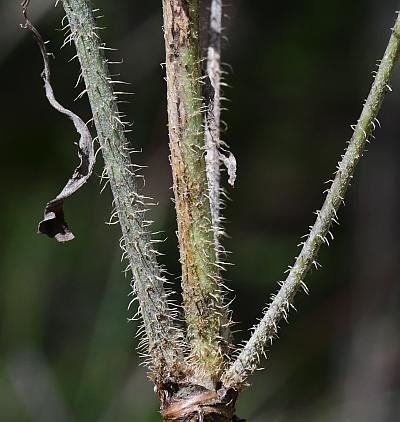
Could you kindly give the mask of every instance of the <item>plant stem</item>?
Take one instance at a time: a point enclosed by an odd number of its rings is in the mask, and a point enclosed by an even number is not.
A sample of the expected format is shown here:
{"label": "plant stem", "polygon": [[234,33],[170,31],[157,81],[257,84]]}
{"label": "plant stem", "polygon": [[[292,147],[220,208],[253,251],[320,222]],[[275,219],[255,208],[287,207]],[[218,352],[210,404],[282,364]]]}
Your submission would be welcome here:
{"label": "plant stem", "polygon": [[205,122],[206,165],[212,221],[214,232],[214,239],[217,250],[219,249],[219,240],[221,227],[220,216],[221,203],[220,202],[220,154],[219,150],[220,132],[220,119],[221,113],[220,102],[221,56],[221,39],[222,7],[221,0],[211,0],[208,41],[207,58],[207,76],[211,85],[208,101]]}
{"label": "plant stem", "polygon": [[138,188],[134,169],[131,162],[128,146],[116,101],[116,95],[113,90],[103,46],[98,35],[90,0],[63,0],[62,3],[68,19],[71,31],[70,39],[74,41],[92,111],[107,174],[114,198],[114,203],[123,234],[122,247],[127,257],[134,281],[133,290],[137,296],[148,343],[145,352],[150,355],[149,365],[152,369],[152,377],[156,383],[167,379],[179,379],[182,369],[181,364],[183,360],[181,349],[182,334],[173,324],[173,313],[167,302],[167,294],[164,288],[164,284],[152,245],[145,218],[145,198],[138,194]]}
{"label": "plant stem", "polygon": [[381,62],[370,92],[364,106],[344,156],[338,165],[335,177],[328,192],[323,205],[295,263],[274,299],[270,303],[261,321],[255,328],[251,337],[223,377],[224,385],[238,388],[242,387],[248,377],[259,365],[260,355],[265,354],[267,344],[273,339],[277,332],[277,327],[282,318],[286,318],[290,306],[293,302],[295,294],[301,287],[306,288],[303,282],[312,265],[316,263],[316,259],[320,246],[324,243],[328,243],[327,237],[332,223],[336,221],[336,214],[342,202],[347,189],[352,178],[357,164],[363,154],[364,148],[370,134],[375,127],[375,122],[386,92],[391,89],[388,84],[400,51],[400,17],[398,16],[383,58]]}
{"label": "plant stem", "polygon": [[163,0],[164,32],[166,52],[166,67],[169,133],[175,202],[177,215],[178,235],[182,273],[183,302],[188,335],[191,347],[191,360],[194,370],[192,381],[209,388],[214,385],[221,371],[224,349],[223,326],[227,320],[222,304],[222,295],[220,291],[215,251],[207,181],[204,148],[201,77],[201,63],[199,29],[199,0]]}

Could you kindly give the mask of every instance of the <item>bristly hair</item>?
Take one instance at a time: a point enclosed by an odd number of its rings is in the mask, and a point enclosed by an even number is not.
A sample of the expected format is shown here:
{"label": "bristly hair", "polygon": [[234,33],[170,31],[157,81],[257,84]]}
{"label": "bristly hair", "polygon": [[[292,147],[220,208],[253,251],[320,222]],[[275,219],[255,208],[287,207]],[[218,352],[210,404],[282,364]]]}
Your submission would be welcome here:
{"label": "bristly hair", "polygon": [[134,151],[126,137],[130,124],[119,110],[117,104],[119,96],[132,93],[114,90],[114,85],[127,85],[124,81],[113,78],[108,69],[109,62],[105,56],[105,51],[110,50],[101,40],[99,34],[100,26],[95,23],[98,9],[92,10],[87,0],[61,0],[69,23],[62,22],[66,36],[63,46],[74,42],[81,67],[81,74],[77,81],[84,80],[85,88],[78,98],[87,94],[91,106],[99,144],[106,168],[100,179],[110,185],[113,195],[113,211],[108,224],[120,223],[122,230],[120,245],[122,250],[122,258],[129,262],[125,271],[129,271],[133,274],[130,308],[137,297],[138,306],[135,318],[141,315],[142,324],[138,332],[140,337],[139,346],[141,355],[146,357],[145,363],[150,369],[150,376],[157,384],[166,379],[181,380],[185,365],[184,351],[186,347],[184,334],[177,324],[179,309],[170,301],[171,290],[165,288],[165,278],[163,270],[156,262],[157,253],[154,243],[159,240],[152,239],[150,229],[151,222],[146,218],[147,210],[154,204],[153,200],[140,192],[141,166],[131,162],[131,155]]}

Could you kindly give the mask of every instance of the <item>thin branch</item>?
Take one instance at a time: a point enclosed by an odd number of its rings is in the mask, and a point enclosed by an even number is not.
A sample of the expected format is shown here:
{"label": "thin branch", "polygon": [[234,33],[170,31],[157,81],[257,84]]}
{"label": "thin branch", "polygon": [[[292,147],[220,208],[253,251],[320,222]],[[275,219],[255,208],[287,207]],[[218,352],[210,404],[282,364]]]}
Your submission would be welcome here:
{"label": "thin branch", "polygon": [[139,195],[135,172],[130,159],[129,144],[125,135],[112,86],[112,81],[109,75],[107,61],[103,53],[105,47],[99,36],[93,14],[90,0],[62,0],[72,33],[66,41],[74,41],[90,103],[107,174],[114,198],[114,203],[123,234],[121,245],[128,260],[134,278],[133,290],[137,297],[148,343],[145,347],[150,356],[149,364],[153,371],[152,376],[156,383],[167,380],[178,380],[181,374],[183,357],[182,352],[182,333],[174,326],[173,319],[174,313],[168,304],[168,295],[164,288],[164,279],[157,263],[154,248],[147,228],[149,224],[145,219],[146,198]]}
{"label": "thin branch", "polygon": [[236,161],[232,153],[227,150],[227,144],[221,141],[221,132],[220,128],[221,112],[221,43],[222,21],[222,0],[211,0],[209,23],[207,57],[207,62],[206,77],[204,82],[206,106],[205,127],[206,163],[212,221],[214,232],[214,240],[216,245],[217,253],[221,250],[220,237],[223,232],[221,221],[221,209],[222,205],[221,194],[221,185],[220,181],[221,175],[221,161],[226,167],[228,172],[229,178],[228,182],[233,186],[236,178]]}
{"label": "thin branch", "polygon": [[220,374],[223,363],[223,357],[226,347],[224,336],[224,329],[227,319],[220,290],[209,198],[204,154],[203,107],[201,84],[201,62],[199,32],[199,0],[163,0],[164,32],[165,41],[169,132],[173,181],[178,228],[178,236],[182,269],[182,283],[184,308],[194,370],[193,381],[206,387],[213,388]]}
{"label": "thin branch", "polygon": [[212,222],[214,229],[214,241],[218,248],[219,244],[220,218],[220,155],[219,151],[221,107],[220,106],[220,84],[221,70],[220,66],[221,56],[221,37],[222,5],[221,0],[212,0],[210,11],[207,57],[207,77],[205,82],[206,92],[205,96],[207,109],[205,119],[206,166],[211,210]]}
{"label": "thin branch", "polygon": [[386,93],[391,90],[388,84],[400,52],[400,17],[398,16],[387,47],[371,89],[344,156],[338,165],[335,177],[328,192],[321,210],[317,214],[317,218],[303,247],[288,275],[277,294],[268,307],[260,323],[256,326],[250,339],[224,375],[223,380],[225,385],[240,388],[245,382],[247,378],[259,365],[260,356],[265,353],[267,345],[276,336],[278,323],[286,317],[295,295],[302,287],[307,291],[304,281],[305,277],[313,264],[316,265],[316,259],[320,246],[324,243],[328,243],[327,237],[332,223],[336,221],[337,213],[354,173],[357,164],[363,154],[365,145],[377,122],[377,116]]}

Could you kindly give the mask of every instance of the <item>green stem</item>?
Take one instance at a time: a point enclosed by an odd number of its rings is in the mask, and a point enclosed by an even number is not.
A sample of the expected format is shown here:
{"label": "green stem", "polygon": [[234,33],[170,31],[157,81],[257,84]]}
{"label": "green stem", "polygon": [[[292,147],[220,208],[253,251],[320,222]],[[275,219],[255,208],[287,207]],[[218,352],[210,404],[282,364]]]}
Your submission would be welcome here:
{"label": "green stem", "polygon": [[227,319],[223,308],[217,269],[206,172],[203,124],[199,27],[199,0],[163,0],[164,32],[166,52],[166,65],[169,133],[175,202],[177,215],[178,235],[182,273],[183,302],[194,372],[192,381],[210,388],[215,384],[221,371],[225,349],[224,329]]}
{"label": "green stem", "polygon": [[327,238],[330,228],[335,220],[337,211],[342,203],[344,196],[351,181],[357,164],[363,154],[364,148],[370,134],[375,127],[375,122],[386,92],[390,89],[388,84],[400,52],[400,18],[398,16],[388,44],[371,89],[346,151],[337,168],[336,174],[320,211],[307,239],[304,243],[301,251],[282,286],[275,297],[269,305],[260,323],[255,327],[252,336],[224,375],[223,380],[225,385],[240,388],[245,382],[247,378],[259,365],[260,356],[265,353],[267,345],[273,339],[277,332],[277,327],[282,318],[286,318],[290,306],[293,302],[295,294],[302,288],[306,288],[303,282],[312,265],[316,263],[316,259],[320,246],[324,243],[328,243]]}
{"label": "green stem", "polygon": [[148,342],[147,351],[150,355],[150,366],[153,371],[152,376],[156,383],[168,379],[178,380],[182,369],[181,364],[183,360],[181,349],[182,334],[173,326],[173,313],[167,303],[167,294],[164,288],[164,281],[158,266],[145,219],[145,209],[144,198],[138,194],[138,188],[128,149],[129,144],[125,136],[111,82],[106,59],[103,53],[104,47],[97,32],[90,0],[63,0],[62,3],[68,19],[71,31],[70,37],[74,41],[92,111],[106,170],[114,198],[114,202],[123,234],[122,248],[127,257],[134,281],[133,289],[137,296]]}

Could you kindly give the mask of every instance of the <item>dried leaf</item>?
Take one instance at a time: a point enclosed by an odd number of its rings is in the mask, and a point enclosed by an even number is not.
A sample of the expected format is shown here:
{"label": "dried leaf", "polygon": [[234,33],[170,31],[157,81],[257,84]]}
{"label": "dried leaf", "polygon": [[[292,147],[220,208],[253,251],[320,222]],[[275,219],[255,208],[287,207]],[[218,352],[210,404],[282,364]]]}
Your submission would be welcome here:
{"label": "dried leaf", "polygon": [[228,183],[233,187],[236,179],[236,173],[237,165],[236,160],[234,156],[230,151],[228,157],[221,153],[220,156],[221,161],[222,161],[227,169],[227,170],[229,177]]}
{"label": "dried leaf", "polygon": [[43,58],[44,68],[41,75],[43,80],[47,99],[53,108],[65,115],[71,120],[80,136],[78,144],[78,154],[80,159],[80,163],[63,189],[56,198],[47,203],[44,212],[44,218],[39,224],[38,229],[38,233],[46,234],[50,237],[54,238],[59,242],[65,242],[73,239],[74,235],[69,229],[64,217],[63,205],[65,200],[79,189],[88,179],[91,175],[95,160],[92,138],[90,133],[86,125],[81,118],[69,110],[63,107],[55,98],[53,90],[50,81],[50,69],[47,50],[43,39],[40,34],[27,17],[27,10],[30,0],[24,0],[22,3],[22,10],[25,21],[22,26],[31,31],[40,49]]}

